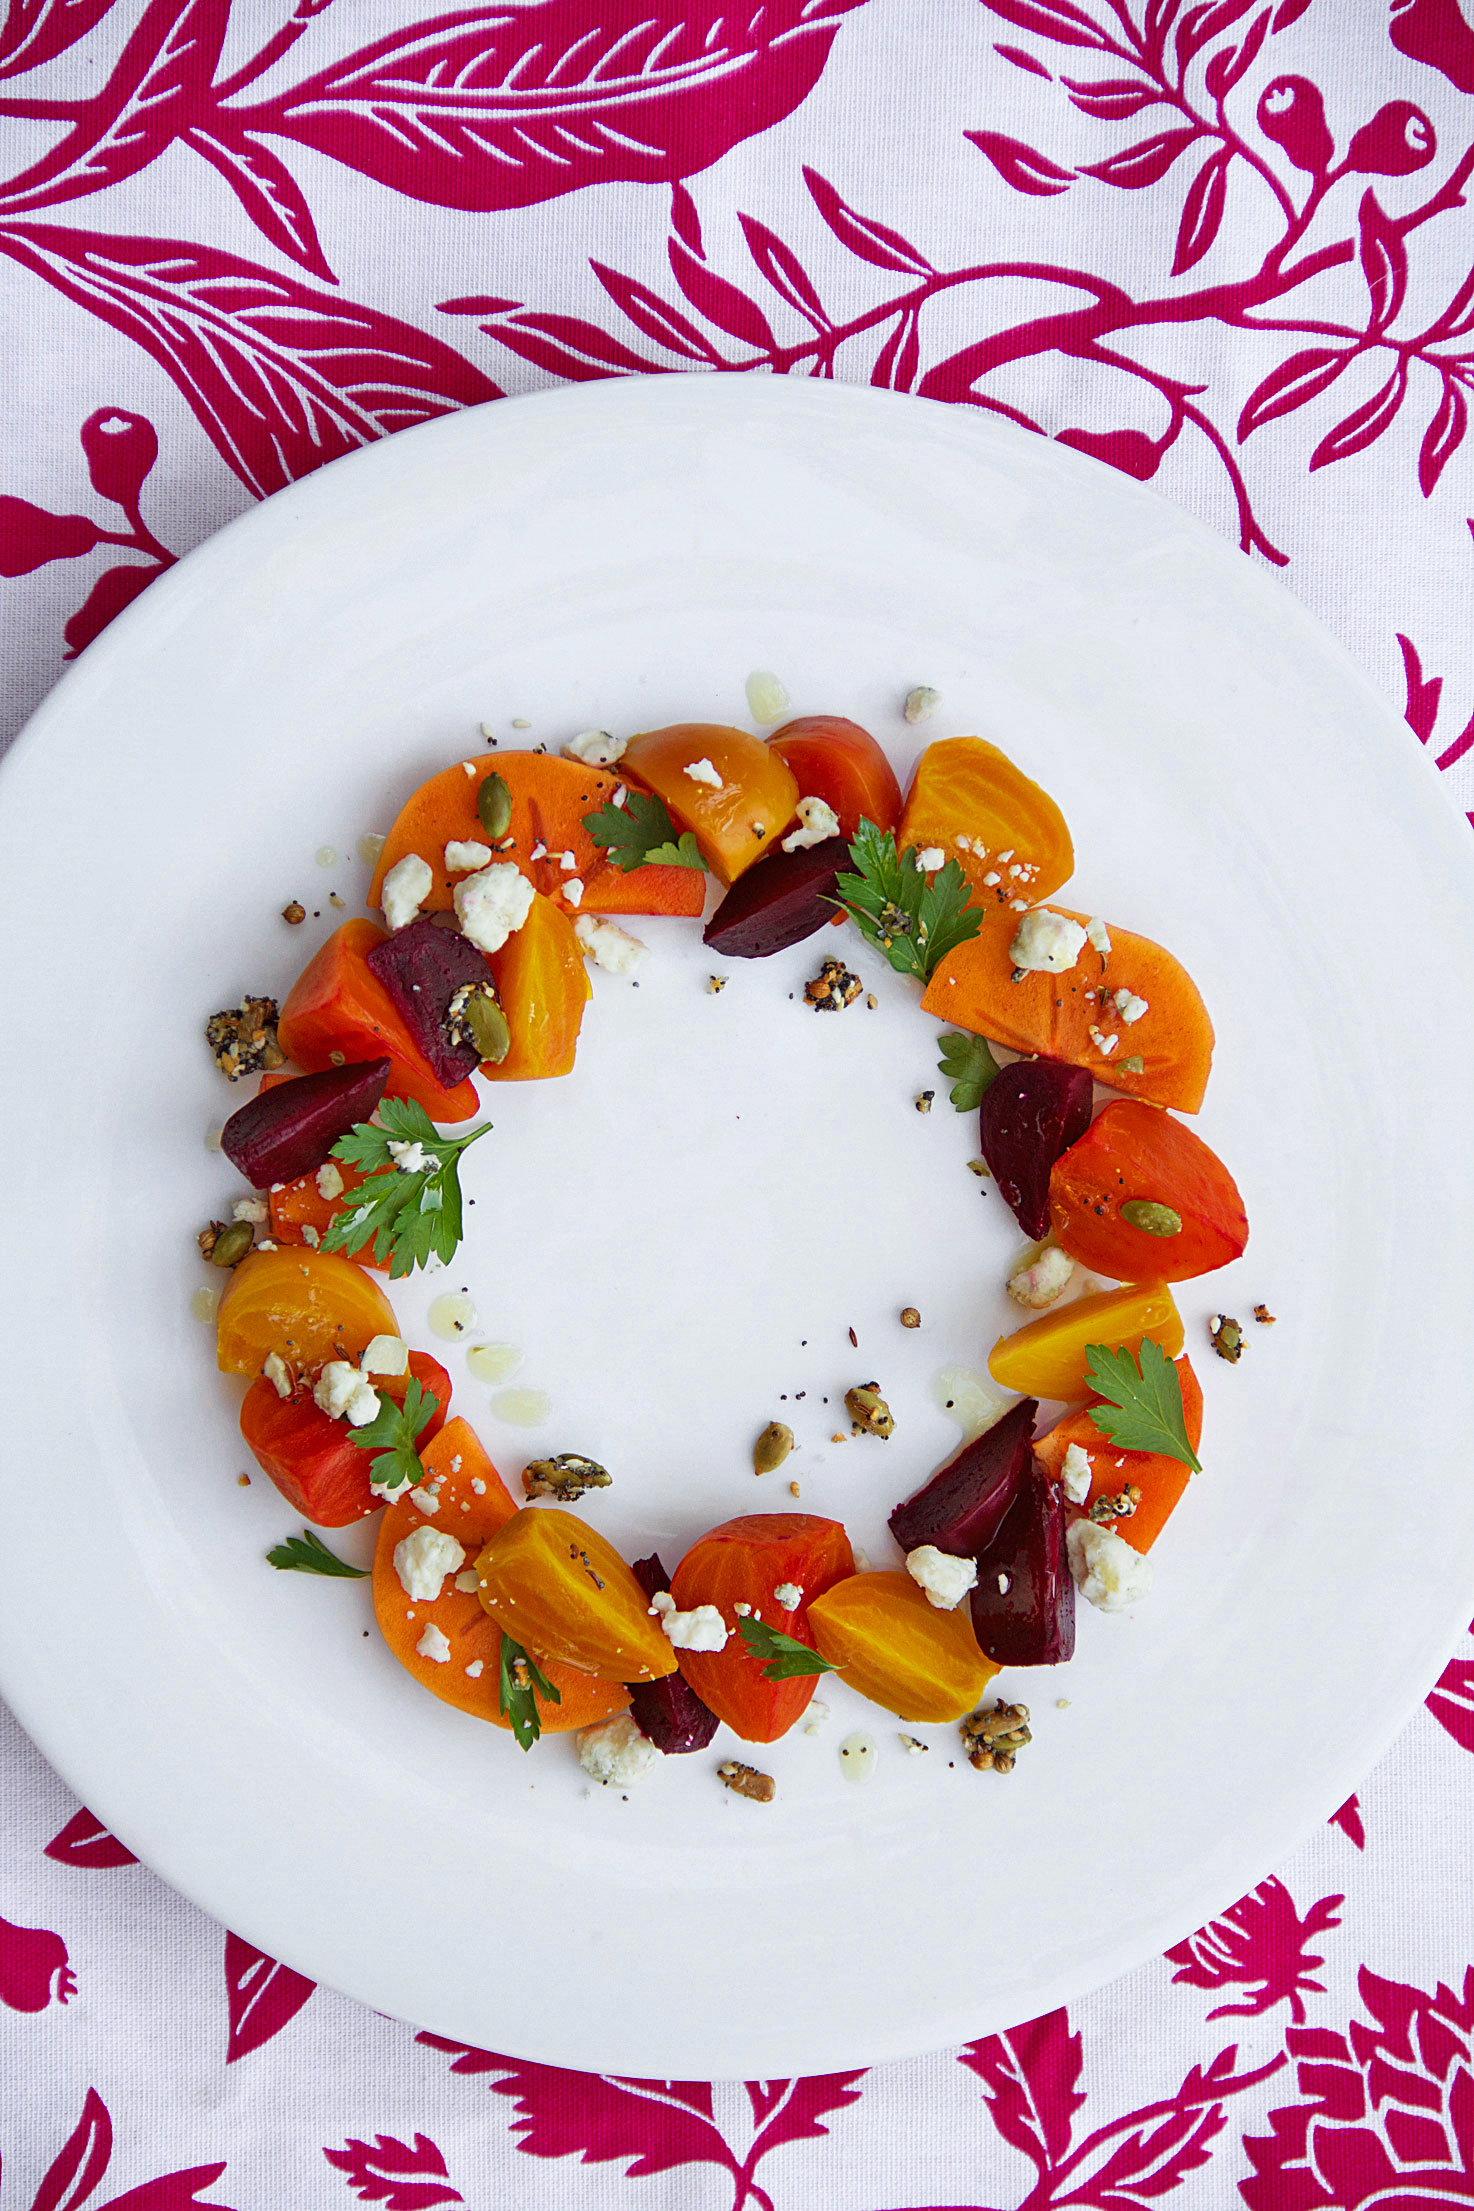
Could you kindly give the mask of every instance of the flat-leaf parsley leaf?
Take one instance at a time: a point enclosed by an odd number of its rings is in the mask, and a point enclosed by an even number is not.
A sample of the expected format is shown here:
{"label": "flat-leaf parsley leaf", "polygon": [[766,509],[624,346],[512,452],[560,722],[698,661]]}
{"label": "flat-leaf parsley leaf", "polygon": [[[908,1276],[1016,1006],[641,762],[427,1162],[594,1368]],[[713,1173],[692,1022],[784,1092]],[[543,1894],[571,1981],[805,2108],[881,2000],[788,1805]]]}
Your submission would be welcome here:
{"label": "flat-leaf parsley leaf", "polygon": [[836,903],[852,918],[868,941],[882,951],[894,969],[928,982],[938,964],[956,947],[978,935],[984,917],[982,909],[972,906],[970,886],[955,858],[950,860],[928,880],[913,845],[898,851],[894,835],[862,817],[849,849],[856,872],[838,874]]}
{"label": "flat-leaf parsley leaf", "polygon": [[379,1412],[373,1421],[349,1430],[354,1445],[377,1452],[370,1465],[370,1480],[381,1492],[394,1497],[407,1485],[416,1486],[425,1479],[425,1468],[416,1448],[418,1437],[436,1413],[440,1401],[433,1393],[424,1391],[417,1378],[409,1379],[402,1407],[383,1391],[379,1395]]}
{"label": "flat-leaf parsley leaf", "polygon": [[518,1745],[526,1752],[540,1738],[541,1726],[534,1690],[540,1693],[547,1703],[561,1704],[561,1693],[540,1670],[535,1660],[504,1632],[501,1636],[499,1670],[499,1711],[507,1718]]}
{"label": "flat-leaf parsley leaf", "polygon": [[738,1619],[738,1630],[749,1652],[755,1657],[766,1662],[762,1667],[763,1677],[774,1681],[801,1676],[817,1675],[838,1669],[807,1645],[755,1618],[743,1616]]}
{"label": "flat-leaf parsley leaf", "polygon": [[1138,1361],[1128,1348],[1115,1349],[1095,1343],[1086,1347],[1087,1372],[1092,1388],[1109,1403],[1089,1408],[1093,1424],[1119,1448],[1169,1455],[1198,1473],[1202,1468],[1187,1435],[1180,1381],[1175,1367],[1156,1340],[1143,1339]]}
{"label": "flat-leaf parsley leaf", "polygon": [[289,1538],[266,1553],[267,1561],[279,1570],[294,1570],[328,1577],[367,1578],[368,1570],[356,1567],[339,1558],[310,1530],[304,1529],[301,1536]]}
{"label": "flat-leaf parsley leaf", "polygon": [[985,1039],[967,1032],[949,1031],[940,1039],[941,1051],[938,1065],[943,1074],[954,1080],[949,1094],[952,1103],[959,1112],[977,1111],[984,1094],[1001,1071]]}
{"label": "flat-leaf parsley leaf", "polygon": [[583,825],[592,839],[625,873],[646,864],[664,864],[704,870],[706,864],[690,830],[678,835],[665,805],[656,796],[630,788],[624,806],[611,804],[583,818]]}
{"label": "flat-leaf parsley leaf", "polygon": [[377,1122],[359,1123],[333,1146],[333,1157],[361,1171],[366,1179],[353,1191],[354,1204],[339,1211],[322,1237],[321,1249],[352,1255],[372,1243],[377,1262],[388,1258],[391,1277],[401,1277],[435,1257],[448,1262],[456,1251],[462,1234],[462,1201],[458,1175],[460,1155],[492,1126],[485,1122],[464,1136],[450,1137],[439,1132],[422,1106],[412,1100],[385,1096],[377,1109]]}

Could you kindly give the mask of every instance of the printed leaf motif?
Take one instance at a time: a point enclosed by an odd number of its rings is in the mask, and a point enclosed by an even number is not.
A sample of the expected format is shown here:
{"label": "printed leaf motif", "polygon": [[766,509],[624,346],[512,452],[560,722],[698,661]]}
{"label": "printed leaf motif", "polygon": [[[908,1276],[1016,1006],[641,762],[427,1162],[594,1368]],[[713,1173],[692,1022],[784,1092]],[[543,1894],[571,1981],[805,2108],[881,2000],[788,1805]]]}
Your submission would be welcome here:
{"label": "printed leaf motif", "polygon": [[113,0],[11,0],[0,33],[0,78],[28,71],[57,56],[86,35],[106,13]]}
{"label": "printed leaf motif", "polygon": [[740,288],[699,261],[677,237],[668,240],[668,257],[677,283],[689,302],[710,322],[744,344],[770,354],[776,350],[776,339],[763,311]]}
{"label": "printed leaf motif", "polygon": [[1286,1886],[1273,1876],[1214,1921],[1165,1953],[1177,1968],[1172,1981],[1214,1991],[1237,1986],[1248,1991],[1247,2001],[1217,2005],[1207,2016],[1259,2016],[1281,2001],[1288,2001],[1295,2024],[1305,2021],[1304,1992],[1325,1992],[1310,1970],[1323,1964],[1323,1957],[1307,1949],[1311,1938],[1340,1924],[1341,1895],[1323,1898],[1311,1906],[1302,1921]]}
{"label": "printed leaf motif", "polygon": [[590,266],[612,299],[643,334],[670,349],[708,365],[721,365],[722,357],[703,332],[684,315],[640,281],[593,260]]}
{"label": "printed leaf motif", "polygon": [[753,217],[740,213],[738,219],[754,261],[775,290],[821,331],[832,327],[816,289],[793,250],[774,232]]}
{"label": "printed leaf motif", "polygon": [[[1429,1711],[1455,1742],[1465,1751],[1474,1751],[1474,1659],[1456,1659],[1449,1662],[1426,1701]],[[1417,668],[1417,655],[1404,643],[1404,656],[1412,655],[1409,677],[1410,710],[1413,694],[1411,671]],[[1432,719],[1430,715],[1427,730],[1431,735]],[[1441,689],[1441,679],[1433,680]],[[1436,714],[1436,691],[1433,708]]]}
{"label": "printed leaf motif", "polygon": [[421,201],[478,212],[534,204],[595,183],[671,181],[711,165],[733,145],[780,120],[804,99],[819,77],[842,19],[863,0],[759,0],[739,12],[716,0],[656,0],[636,11],[610,6],[606,0],[532,0],[516,9],[483,7],[426,20],[391,33],[262,102],[235,111],[252,129],[283,135]]}
{"label": "printed leaf motif", "polygon": [[271,1958],[233,1934],[226,1933],[224,1959],[229,2019],[227,2064],[234,2063],[276,2036],[301,2009],[314,1992],[315,1983]]}
{"label": "printed leaf motif", "polygon": [[626,2177],[643,2177],[693,2163],[715,2163],[736,2177],[738,2166],[714,2121],[710,2083],[646,2081],[585,2074],[506,2058],[422,2032],[415,2039],[433,2048],[457,2052],[452,2072],[488,2075],[493,2092],[513,2100],[516,2114],[511,2129],[524,2153],[543,2158],[577,2155],[587,2164],[631,2157]]}
{"label": "printed leaf motif", "polygon": [[432,2206],[464,2202],[464,2196],[449,2183],[448,2171],[438,2146],[428,2137],[418,2132],[412,2145],[380,2133],[372,2144],[350,2137],[342,2150],[324,2149],[325,2160],[348,2177],[349,2185],[363,2201],[386,2205],[386,2211],[431,2211]]}
{"label": "printed leaf motif", "polygon": [[1073,180],[1073,172],[1060,166],[1028,146],[1001,133],[986,131],[968,131],[963,134],[985,154],[1008,184],[1021,194],[1050,195],[1065,191]]}
{"label": "printed leaf motif", "polygon": [[900,233],[872,218],[861,214],[847,204],[833,186],[813,168],[804,167],[804,179],[820,213],[830,230],[849,251],[875,266],[903,273],[930,274],[932,265]]}
{"label": "printed leaf motif", "polygon": [[684,184],[677,182],[672,187],[671,221],[673,230],[697,257],[704,257],[699,216],[692,196]]}
{"label": "printed leaf motif", "polygon": [[1391,323],[1401,306],[1408,280],[1407,250],[1402,235],[1389,220],[1370,189],[1364,194],[1359,211],[1359,252],[1370,295],[1374,330],[1381,330]]}
{"label": "printed leaf motif", "polygon": [[169,2173],[147,2182],[97,2207],[97,2211],[230,2211],[230,2207],[214,2202],[206,2203],[200,2191],[212,2187],[226,2169],[222,2161]]}
{"label": "printed leaf motif", "polygon": [[107,569],[96,581],[83,604],[67,621],[64,631],[68,659],[77,657],[101,631],[155,580],[162,569],[155,563],[126,563]]}
{"label": "printed leaf motif", "polygon": [[318,290],[217,249],[180,242],[17,224],[0,231],[0,249],[141,346],[170,373],[223,457],[249,489],[262,496],[380,435],[424,421],[452,408],[502,396],[498,388],[443,342],[379,310]]}
{"label": "printed leaf motif", "polygon": [[983,0],[990,11],[1018,29],[1039,33],[1067,45],[1112,50],[1113,41],[1084,10],[1072,4],[1072,0]]}
{"label": "printed leaf motif", "polygon": [[1469,2200],[1474,2183],[1474,1969],[1467,1970],[1461,1995],[1441,1983],[1431,1995],[1414,1986],[1386,1981],[1363,1967],[1357,1981],[1362,2002],[1374,2025],[1353,2019],[1345,2032],[1291,2026],[1285,2038],[1301,2101],[1269,2111],[1269,2135],[1243,2139],[1254,2173],[1239,2186],[1249,2211],[1351,2211],[1376,2204],[1394,2211],[1434,2211],[1434,2206]]}
{"label": "printed leaf motif", "polygon": [[[668,365],[638,356],[611,335],[579,317],[519,311],[482,324],[482,329],[532,364],[571,380],[589,380],[622,373],[666,373]],[[444,312],[463,312],[460,303],[445,303]]]}
{"label": "printed leaf motif", "polygon": [[1063,79],[1073,105],[1094,118],[1111,121],[1127,120],[1162,98],[1161,91],[1137,78],[1103,80],[1084,83]]}
{"label": "printed leaf motif", "polygon": [[1222,148],[1207,161],[1189,188],[1180,219],[1172,268],[1173,275],[1180,274],[1195,265],[1210,249],[1218,233],[1226,201],[1228,170],[1233,157],[1230,149]]}
{"label": "printed leaf motif", "polygon": [[210,115],[208,127],[199,123],[184,131],[184,140],[225,178],[250,220],[277,249],[327,282],[337,281],[322,252],[310,207],[290,171],[274,152],[240,128],[228,112],[217,108]]}
{"label": "printed leaf motif", "polygon": [[[64,1864],[94,1868],[114,1868],[138,1862],[135,1856],[85,1809],[81,1807],[45,1847],[45,1855]],[[4,523],[0,521],[0,543],[4,537]]]}
{"label": "printed leaf motif", "polygon": [[17,578],[55,560],[78,558],[93,549],[101,534],[97,525],[83,515],[57,515],[14,495],[0,496],[0,575]]}
{"label": "printed leaf motif", "polygon": [[871,374],[871,384],[880,387],[909,392],[913,387],[919,363],[919,318],[915,307],[903,311],[881,349]]}
{"label": "printed leaf motif", "polygon": [[1249,12],[1254,0],[1209,0],[1209,4],[1192,8],[1182,19],[1176,35],[1176,48],[1180,60],[1185,66],[1207,45]]}
{"label": "printed leaf motif", "polygon": [[94,2089],[89,2088],[78,2124],[44,2176],[32,2206],[32,2211],[75,2211],[95,2189],[105,2173],[112,2151],[112,2128],[108,2110]]}
{"label": "printed leaf motif", "polygon": [[1008,2142],[1025,2154],[1043,2176],[1052,2170],[1069,2151],[1075,2114],[1086,2100],[1080,2089],[1081,2037],[1070,2032],[1067,2010],[1061,2009],[1008,2031],[967,2044],[958,2060],[982,2080],[993,2123]]}
{"label": "printed leaf motif", "polygon": [[80,104],[69,133],[35,163],[0,190],[0,205],[8,215],[55,205],[121,181],[148,165],[180,131],[206,93],[220,55],[230,0],[153,0],[96,98]]}
{"label": "printed leaf motif", "polygon": [[759,2134],[747,2162],[749,2173],[760,2159],[783,2143],[826,2137],[829,2131],[823,2120],[860,2099],[858,2083],[864,2079],[866,2068],[846,2072],[783,2081],[746,2084]]}
{"label": "printed leaf motif", "polygon": [[1336,1825],[1352,1842],[1359,1851],[1365,1848],[1365,1831],[1357,1794],[1353,1793],[1337,1811],[1332,1814],[1328,1823]]}
{"label": "printed leaf motif", "polygon": [[1196,128],[1185,126],[1165,131],[1094,164],[1086,165],[1080,172],[1123,189],[1141,189],[1158,183],[1179,157],[1201,134]]}
{"label": "printed leaf motif", "polygon": [[1420,449],[1418,465],[1419,484],[1425,498],[1431,495],[1446,463],[1462,441],[1468,427],[1468,407],[1461,388],[1454,376],[1445,374],[1439,404],[1429,424]]}
{"label": "printed leaf motif", "polygon": [[1340,351],[1326,348],[1309,348],[1298,352],[1267,375],[1245,402],[1236,430],[1239,443],[1264,424],[1308,404],[1334,382],[1355,355],[1351,350]]}
{"label": "printed leaf motif", "polygon": [[1371,445],[1388,428],[1398,412],[1407,389],[1408,369],[1406,358],[1399,358],[1396,368],[1378,392],[1335,426],[1319,443],[1312,454],[1309,465],[1311,471],[1349,457]]}

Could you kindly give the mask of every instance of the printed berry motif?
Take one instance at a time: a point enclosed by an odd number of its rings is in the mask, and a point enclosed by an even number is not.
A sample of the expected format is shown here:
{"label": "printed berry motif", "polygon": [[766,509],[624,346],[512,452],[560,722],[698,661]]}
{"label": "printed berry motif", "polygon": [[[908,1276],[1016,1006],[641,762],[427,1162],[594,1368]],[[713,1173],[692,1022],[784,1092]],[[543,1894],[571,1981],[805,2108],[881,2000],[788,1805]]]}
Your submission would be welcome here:
{"label": "printed berry motif", "polygon": [[65,2005],[77,1987],[64,1938],[50,1929],[22,1927],[0,1917],[0,2003],[20,2012],[41,2012],[54,2002]]}

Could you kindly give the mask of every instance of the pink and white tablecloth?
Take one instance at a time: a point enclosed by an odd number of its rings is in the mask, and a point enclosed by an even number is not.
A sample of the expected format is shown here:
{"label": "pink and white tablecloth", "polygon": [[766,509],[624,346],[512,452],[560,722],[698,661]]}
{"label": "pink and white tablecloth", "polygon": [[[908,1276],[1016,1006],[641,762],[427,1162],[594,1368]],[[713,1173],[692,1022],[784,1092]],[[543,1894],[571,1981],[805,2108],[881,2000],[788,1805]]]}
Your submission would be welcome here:
{"label": "pink and white tablecloth", "polygon": [[[0,562],[8,735],[91,638],[168,564],[247,504],[355,445],[453,408],[572,378],[736,370],[855,378],[993,411],[1153,483],[1277,569],[1398,702],[1460,809],[1474,809],[1474,447],[1464,449],[1474,348],[1474,24],[1457,1],[1206,0],[510,0],[449,10],[404,0],[9,0],[0,50],[0,290],[7,372],[0,414]],[[890,2211],[925,2206],[1414,2211],[1474,2200],[1474,1643],[1465,1642],[1404,1737],[1332,1823],[1218,1922],[1109,1989],[1005,2035],[873,2072],[732,2085],[587,2077],[441,2042],[313,1986],[210,1922],[129,1858],[0,1712],[0,2202],[6,2211],[326,2211],[580,2204],[620,2211]]]}

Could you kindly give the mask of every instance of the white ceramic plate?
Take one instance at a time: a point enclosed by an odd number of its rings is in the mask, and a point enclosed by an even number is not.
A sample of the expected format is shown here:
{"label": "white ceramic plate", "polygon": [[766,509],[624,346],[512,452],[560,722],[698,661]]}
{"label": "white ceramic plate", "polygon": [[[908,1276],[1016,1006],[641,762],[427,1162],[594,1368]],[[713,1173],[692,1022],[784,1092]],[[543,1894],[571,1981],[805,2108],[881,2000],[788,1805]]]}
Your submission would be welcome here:
{"label": "white ceramic plate", "polygon": [[[149,591],[71,671],[4,765],[0,873],[11,923],[0,989],[6,1198],[0,1684],[37,1741],[100,1818],[166,1878],[261,1948],[383,2010],[479,2045],[621,2074],[781,2076],[911,2053],[1032,2016],[1178,1939],[1261,1877],[1348,1792],[1428,1687],[1474,1595],[1473,1182],[1457,1168],[1474,1072],[1474,909],[1467,835],[1394,712],[1281,587],[1160,499],[1067,450],[962,411],[797,380],[666,378],[588,386],[453,416],[332,466],[239,520]],[[483,717],[512,745],[690,717],[745,720],[744,678],[779,670],[798,710],[850,712],[881,735],[904,777],[923,738],[980,730],[1047,783],[1077,837],[1071,903],[1168,942],[1199,980],[1218,1026],[1218,1061],[1199,1127],[1235,1167],[1254,1225],[1246,1260],[1181,1297],[1195,1354],[1211,1309],[1276,1311],[1235,1370],[1205,1357],[1207,1471],[1157,1550],[1157,1590],[1130,1618],[1083,1617],[1071,1667],[999,1684],[1034,1707],[1035,1742],[1008,1783],[970,1771],[947,1728],[911,1757],[885,1715],[833,1692],[828,1727],[762,1754],[780,1789],[769,1809],[728,1796],[703,1757],[669,1763],[630,1797],[587,1790],[566,1741],[534,1753],[424,1696],[370,1634],[365,1587],[268,1572],[261,1553],[297,1524],[262,1478],[242,1489],[236,1399],[191,1308],[194,1230],[234,1192],[204,1136],[230,1102],[200,1040],[204,1015],[250,988],[277,991],[366,883],[353,851],[425,773],[476,749]],[[948,1361],[978,1366],[1000,1325],[1013,1226],[966,1172],[975,1124],[950,1112],[914,988],[865,959],[882,1004],[816,1020],[797,994],[815,947],[732,970],[717,997],[693,926],[659,923],[640,990],[600,975],[572,1079],[491,1090],[494,1133],[471,1157],[472,1232],[448,1275],[395,1292],[412,1337],[434,1292],[463,1282],[557,1408],[544,1430],[505,1429],[455,1357],[457,1395],[513,1483],[526,1456],[576,1447],[616,1470],[591,1512],[630,1556],[656,1543],[669,1563],[712,1521],[789,1504],[787,1479],[885,1561],[884,1513],[957,1445],[927,1386]],[[877,1376],[899,1415],[895,1440],[830,1443],[843,1388]],[[783,1412],[804,1446],[782,1475],[754,1482],[751,1437]],[[868,1786],[841,1779],[837,1742],[864,1723],[880,1748]],[[918,681],[944,695],[936,720],[908,730],[898,705]],[[291,896],[321,914],[293,932],[276,917]]]}

